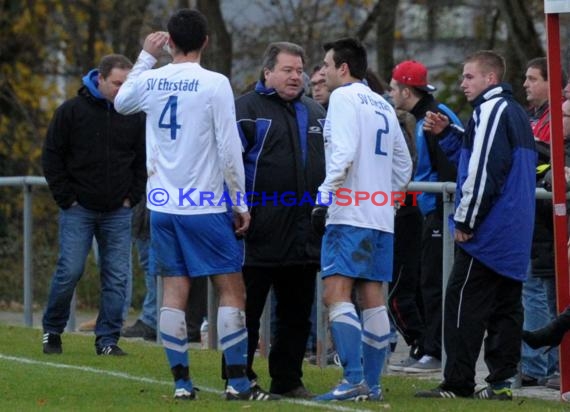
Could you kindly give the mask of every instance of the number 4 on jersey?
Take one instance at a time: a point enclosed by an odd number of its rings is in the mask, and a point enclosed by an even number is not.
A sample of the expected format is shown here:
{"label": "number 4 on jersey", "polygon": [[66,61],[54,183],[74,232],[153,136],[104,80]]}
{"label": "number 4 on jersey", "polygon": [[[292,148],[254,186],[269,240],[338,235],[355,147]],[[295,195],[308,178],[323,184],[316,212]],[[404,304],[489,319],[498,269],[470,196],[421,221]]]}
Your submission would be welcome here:
{"label": "number 4 on jersey", "polygon": [[[170,130],[171,139],[174,140],[176,139],[177,130],[181,128],[181,125],[177,124],[177,96],[170,96],[160,116],[158,124],[159,128],[165,128]],[[169,119],[169,123],[165,122],[165,117],[168,121]],[[167,117],[167,112],[171,114]]]}

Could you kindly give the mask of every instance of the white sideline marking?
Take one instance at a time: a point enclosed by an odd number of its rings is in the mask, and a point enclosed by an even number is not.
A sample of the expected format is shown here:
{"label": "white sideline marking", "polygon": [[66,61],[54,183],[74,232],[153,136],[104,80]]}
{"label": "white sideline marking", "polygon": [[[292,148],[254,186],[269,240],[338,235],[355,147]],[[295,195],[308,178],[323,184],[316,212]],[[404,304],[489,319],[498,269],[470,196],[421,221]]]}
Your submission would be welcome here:
{"label": "white sideline marking", "polygon": [[[105,370],[95,368],[86,366],[81,366],[62,364],[50,362],[40,361],[32,359],[5,355],[0,353],[0,359],[10,361],[26,364],[46,366],[62,369],[68,369],[115,377],[128,380],[145,383],[165,385],[172,386],[172,382],[137,376],[125,373]],[[374,412],[367,409],[359,409],[342,406],[328,402],[324,403],[305,400],[300,400],[283,398],[280,402],[284,402],[318,408],[343,412]],[[222,394],[223,392],[219,390],[199,385],[200,391],[217,394]]]}

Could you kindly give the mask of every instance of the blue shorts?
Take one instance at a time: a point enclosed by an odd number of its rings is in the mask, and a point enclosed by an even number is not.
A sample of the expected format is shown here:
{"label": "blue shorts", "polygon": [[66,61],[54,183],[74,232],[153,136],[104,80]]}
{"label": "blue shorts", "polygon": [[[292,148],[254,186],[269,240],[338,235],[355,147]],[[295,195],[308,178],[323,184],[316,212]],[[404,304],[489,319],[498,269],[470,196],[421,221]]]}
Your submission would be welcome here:
{"label": "blue shorts", "polygon": [[231,213],[218,213],[194,215],[177,215],[150,211],[150,224],[151,238],[149,254],[149,269],[152,276],[185,276],[196,277],[237,272],[241,272],[243,260],[243,242],[237,240],[233,230]]}
{"label": "blue shorts", "polygon": [[393,234],[377,230],[344,225],[328,224],[322,243],[321,266],[321,278],[333,275],[339,275],[359,279],[383,282],[388,282],[392,280],[393,257]]}

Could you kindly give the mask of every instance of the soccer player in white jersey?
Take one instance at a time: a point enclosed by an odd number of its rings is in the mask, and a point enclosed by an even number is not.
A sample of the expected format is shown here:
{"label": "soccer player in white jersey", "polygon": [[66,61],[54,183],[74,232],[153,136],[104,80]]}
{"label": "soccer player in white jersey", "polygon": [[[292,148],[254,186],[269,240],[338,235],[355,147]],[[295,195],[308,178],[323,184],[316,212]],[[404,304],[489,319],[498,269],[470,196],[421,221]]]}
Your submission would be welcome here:
{"label": "soccer player in white jersey", "polygon": [[[168,21],[168,33],[158,32],[149,35],[131,73],[115,100],[115,109],[124,114],[142,111],[146,113],[146,134],[148,179],[147,188],[148,207],[151,211],[150,271],[163,277],[164,286],[163,303],[160,313],[160,333],[175,382],[175,399],[195,399],[196,392],[189,375],[188,343],[184,312],[193,277],[210,276],[220,296],[217,330],[227,364],[229,381],[225,394],[227,400],[266,400],[274,397],[251,387],[246,375],[247,334],[244,318],[244,288],[241,271],[242,254],[235,235],[244,235],[250,220],[247,207],[238,201],[239,192],[243,193],[245,181],[240,142],[236,122],[233,94],[228,79],[221,74],[206,70],[200,66],[200,56],[208,40],[206,19],[199,11],[183,9],[176,12]],[[162,49],[168,43],[173,59],[171,64],[151,71]],[[227,210],[228,204],[233,208],[235,234]],[[224,192],[224,181],[228,192]]]}
{"label": "soccer player in white jersey", "polygon": [[[380,380],[390,332],[382,282],[390,282],[392,275],[394,217],[392,194],[402,190],[411,178],[412,162],[394,110],[391,105],[362,82],[367,70],[367,52],[357,39],[345,38],[324,45],[325,55],[323,67],[327,87],[333,91],[330,97],[325,127],[326,179],[319,188],[321,203],[313,209],[313,225],[323,231],[326,218],[326,229],[322,244],[321,273],[324,283],[324,303],[328,307],[331,332],[343,369],[343,381],[331,391],[315,398],[321,401],[344,400],[383,400]],[[351,292],[354,285],[357,289],[361,310],[360,320],[351,299]]]}

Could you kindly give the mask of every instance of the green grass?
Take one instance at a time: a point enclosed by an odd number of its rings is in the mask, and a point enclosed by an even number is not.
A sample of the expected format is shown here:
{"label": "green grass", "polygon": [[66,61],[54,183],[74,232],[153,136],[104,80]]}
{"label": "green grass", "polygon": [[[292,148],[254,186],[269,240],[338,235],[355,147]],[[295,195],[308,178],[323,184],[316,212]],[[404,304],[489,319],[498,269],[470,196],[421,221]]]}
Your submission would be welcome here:
{"label": "green grass", "polygon": [[[309,402],[295,402],[283,401],[266,403],[244,402],[225,402],[220,397],[222,382],[220,376],[220,353],[213,351],[191,350],[191,371],[195,385],[202,388],[197,402],[181,402],[172,400],[173,389],[169,370],[162,347],[148,342],[121,340],[121,347],[130,354],[122,358],[95,356],[94,337],[82,334],[63,334],[63,355],[44,355],[41,351],[41,330],[0,324],[0,410],[5,411],[43,410],[48,411],[180,411],[189,409],[201,411],[240,411],[247,410],[282,411],[311,411],[340,410],[348,412],[362,410],[429,411],[558,411],[569,410],[563,403],[522,398],[517,398],[512,402],[464,400],[426,400],[413,397],[414,391],[433,387],[437,382],[403,377],[387,376],[383,378],[386,399],[384,403],[354,403],[316,404]],[[306,364],[304,381],[311,392],[320,393],[328,390],[340,379],[340,370],[334,367],[323,369]],[[259,357],[255,364],[262,386],[268,387],[267,362]]]}

